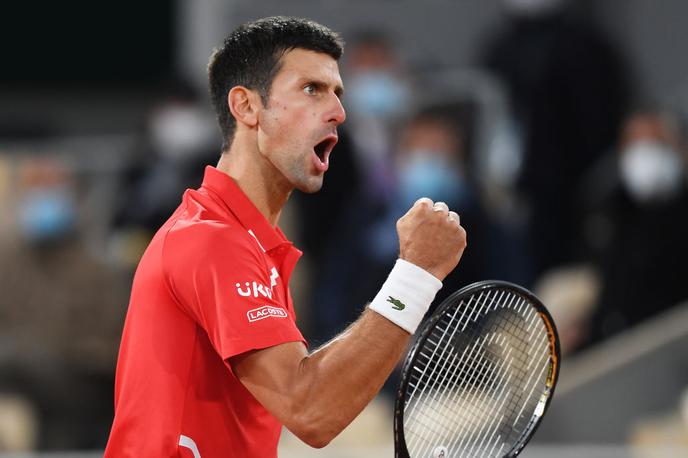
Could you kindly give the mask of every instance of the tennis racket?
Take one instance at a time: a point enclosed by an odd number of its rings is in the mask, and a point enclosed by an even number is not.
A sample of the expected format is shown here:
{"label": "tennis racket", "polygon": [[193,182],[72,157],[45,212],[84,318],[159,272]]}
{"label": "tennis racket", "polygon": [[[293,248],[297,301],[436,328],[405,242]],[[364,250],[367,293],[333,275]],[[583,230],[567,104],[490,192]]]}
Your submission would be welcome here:
{"label": "tennis racket", "polygon": [[534,434],[552,398],[559,371],[560,353],[557,332],[551,316],[542,303],[529,291],[512,283],[497,281],[485,281],[468,286],[456,292],[444,300],[423,326],[405,361],[395,406],[395,457],[400,458],[489,458],[516,457]]}

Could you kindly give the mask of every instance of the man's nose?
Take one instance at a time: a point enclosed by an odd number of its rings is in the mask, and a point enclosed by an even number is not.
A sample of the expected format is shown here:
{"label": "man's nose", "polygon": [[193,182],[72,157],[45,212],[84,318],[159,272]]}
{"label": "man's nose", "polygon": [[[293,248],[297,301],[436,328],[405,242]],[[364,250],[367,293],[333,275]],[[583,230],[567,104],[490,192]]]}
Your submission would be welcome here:
{"label": "man's nose", "polygon": [[328,117],[327,122],[333,122],[337,125],[341,124],[345,121],[346,117],[346,113],[340,99],[335,95],[333,95],[333,105],[328,113]]}

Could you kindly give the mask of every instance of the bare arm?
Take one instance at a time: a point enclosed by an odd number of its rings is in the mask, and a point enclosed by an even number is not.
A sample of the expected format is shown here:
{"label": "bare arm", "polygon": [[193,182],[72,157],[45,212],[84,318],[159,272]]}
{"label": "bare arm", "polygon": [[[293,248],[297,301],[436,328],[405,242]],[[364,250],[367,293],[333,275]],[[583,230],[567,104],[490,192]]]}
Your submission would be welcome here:
{"label": "bare arm", "polygon": [[[367,310],[353,325],[322,348],[309,355],[301,343],[288,343],[235,356],[230,361],[232,368],[239,379],[261,404],[303,441],[314,447],[324,447],[355,418],[377,393],[399,360],[410,339],[408,332],[372,310]],[[448,211],[433,211],[432,203],[428,200],[414,206],[397,224],[400,238],[400,257],[416,264],[442,279],[456,266],[465,246],[465,233],[456,220],[447,220]]]}
{"label": "bare arm", "polygon": [[250,392],[279,420],[303,441],[314,447],[323,447],[348,425],[376,395],[399,360],[411,335],[374,311],[366,311],[349,329],[309,356],[301,342],[288,343],[269,348],[240,355],[231,360],[232,367],[238,377]]}

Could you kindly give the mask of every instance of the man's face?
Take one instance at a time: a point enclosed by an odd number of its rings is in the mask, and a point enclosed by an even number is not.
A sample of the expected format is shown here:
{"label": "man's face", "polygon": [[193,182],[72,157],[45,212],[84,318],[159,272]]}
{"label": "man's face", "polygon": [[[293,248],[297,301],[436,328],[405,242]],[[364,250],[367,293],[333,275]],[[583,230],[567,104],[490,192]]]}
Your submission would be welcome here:
{"label": "man's face", "polygon": [[295,49],[286,53],[281,60],[281,68],[273,80],[268,103],[259,113],[258,138],[258,147],[261,154],[272,164],[292,187],[309,193],[318,191],[322,186],[324,174],[329,165],[329,156],[337,140],[337,126],[343,122],[346,116],[340,98],[343,89],[337,62],[329,55],[301,49]]}

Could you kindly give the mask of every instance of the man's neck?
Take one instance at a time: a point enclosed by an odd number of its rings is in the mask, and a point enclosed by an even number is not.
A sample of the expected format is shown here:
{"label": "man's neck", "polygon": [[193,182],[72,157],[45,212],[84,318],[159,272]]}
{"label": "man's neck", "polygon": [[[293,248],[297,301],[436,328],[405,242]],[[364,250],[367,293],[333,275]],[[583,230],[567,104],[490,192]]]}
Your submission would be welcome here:
{"label": "man's neck", "polygon": [[246,149],[242,150],[232,147],[230,151],[222,154],[216,168],[231,177],[245,194],[273,227],[277,226],[282,209],[286,203],[292,190],[289,186],[284,185],[282,177],[275,176],[275,168],[257,152],[251,153]]}

